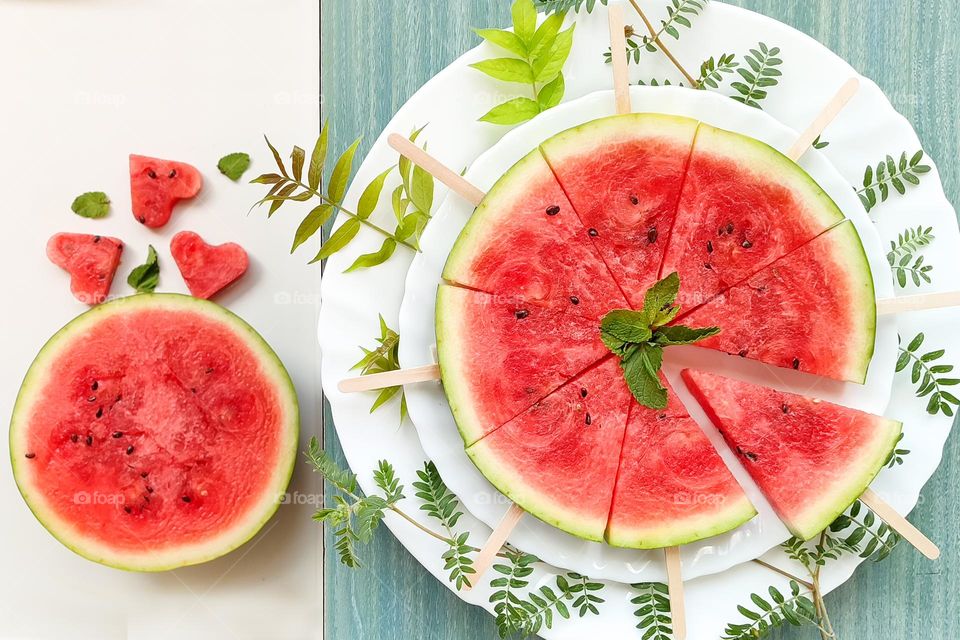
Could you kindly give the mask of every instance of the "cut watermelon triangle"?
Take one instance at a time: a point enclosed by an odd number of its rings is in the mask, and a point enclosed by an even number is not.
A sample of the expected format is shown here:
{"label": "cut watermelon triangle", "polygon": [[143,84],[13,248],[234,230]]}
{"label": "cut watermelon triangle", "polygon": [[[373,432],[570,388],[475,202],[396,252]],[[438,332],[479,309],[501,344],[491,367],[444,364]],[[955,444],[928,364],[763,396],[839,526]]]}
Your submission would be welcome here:
{"label": "cut watermelon triangle", "polygon": [[595,231],[591,235],[611,273],[634,308],[642,308],[645,291],[656,281],[675,216],[698,122],[688,118],[651,114],[632,114],[605,118],[590,122],[555,136],[542,145],[542,151],[584,226]]}
{"label": "cut watermelon triangle", "polygon": [[510,169],[489,192],[460,235],[449,256],[443,272],[444,280],[473,289],[532,303],[561,306],[578,306],[581,311],[598,319],[610,309],[628,307],[626,301],[539,150],[535,150]]}
{"label": "cut watermelon triangle", "polygon": [[46,248],[47,257],[55,264],[71,274],[71,291],[78,300],[91,306],[102,303],[108,296],[115,274],[119,265],[124,244],[119,239],[105,236],[73,233],[57,233],[49,239]]}
{"label": "cut watermelon triangle", "polygon": [[773,148],[752,138],[702,124],[698,130],[670,240],[660,272],[661,277],[677,271],[682,283],[678,301],[685,310],[696,307],[807,242],[843,219],[843,214],[829,196],[800,166]]}
{"label": "cut watermelon triangle", "polygon": [[753,518],[758,513],[707,437],[686,411],[668,383],[661,378],[669,393],[668,407],[660,412],[634,403],[631,409],[622,450],[616,487],[605,538],[613,546],[644,549],[677,546],[717,535],[733,529]]}
{"label": "cut watermelon triangle", "polygon": [[579,306],[570,304],[546,305],[442,284],[438,290],[436,327],[439,358],[445,392],[464,441],[468,446],[505,423],[610,353],[601,342],[597,318],[583,313]]}
{"label": "cut watermelon triangle", "polygon": [[863,493],[887,461],[901,433],[902,426],[899,422],[830,403],[694,370],[685,370],[682,375],[688,386],[785,524],[795,536],[807,540],[822,532]]}
{"label": "cut watermelon triangle", "polygon": [[525,511],[558,528],[585,539],[602,541],[612,499],[629,407],[633,402],[616,359],[610,357],[560,388],[466,450],[471,459],[489,481]]}
{"label": "cut watermelon triangle", "polygon": [[681,324],[696,327],[719,326],[723,331],[697,345],[753,359],[775,366],[790,368],[838,380],[864,384],[874,350],[876,327],[876,301],[872,274],[858,234],[852,222],[845,221],[677,320]]}

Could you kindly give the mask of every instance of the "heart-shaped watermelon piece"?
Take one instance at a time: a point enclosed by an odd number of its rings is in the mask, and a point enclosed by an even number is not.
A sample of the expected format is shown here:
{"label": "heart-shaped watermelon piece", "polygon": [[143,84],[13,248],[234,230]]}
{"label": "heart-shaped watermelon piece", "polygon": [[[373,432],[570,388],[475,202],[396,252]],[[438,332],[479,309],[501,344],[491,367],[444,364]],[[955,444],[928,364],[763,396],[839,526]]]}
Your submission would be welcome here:
{"label": "heart-shaped watermelon piece", "polygon": [[202,177],[199,171],[189,164],[137,155],[130,155],[129,161],[131,186],[132,210],[135,218],[147,227],[156,228],[163,226],[170,218],[174,205],[181,200],[191,198],[199,192],[202,186]]}
{"label": "heart-shaped watermelon piece", "polygon": [[228,243],[215,246],[207,243],[196,233],[188,231],[178,232],[172,239],[170,247],[172,255],[192,295],[199,298],[208,299],[243,275],[248,268],[249,260],[247,252],[237,243]]}
{"label": "heart-shaped watermelon piece", "polygon": [[47,244],[46,250],[48,258],[55,264],[71,274],[71,291],[78,300],[90,305],[95,305],[104,301],[109,293],[113,279],[119,264],[123,247],[123,242],[115,238],[90,234],[58,233],[51,237]]}

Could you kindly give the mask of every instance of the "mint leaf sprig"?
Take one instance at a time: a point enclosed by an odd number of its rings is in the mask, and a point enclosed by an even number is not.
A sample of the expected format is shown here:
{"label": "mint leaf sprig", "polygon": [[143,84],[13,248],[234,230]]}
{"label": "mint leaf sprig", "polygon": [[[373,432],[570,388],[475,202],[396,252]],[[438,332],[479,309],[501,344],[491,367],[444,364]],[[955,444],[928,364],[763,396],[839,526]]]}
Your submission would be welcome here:
{"label": "mint leaf sprig", "polygon": [[618,357],[628,386],[637,401],[644,406],[659,410],[667,407],[667,392],[660,380],[659,372],[662,366],[664,347],[693,344],[720,333],[719,327],[693,328],[680,325],[666,326],[677,317],[681,307],[675,304],[680,285],[679,275],[675,272],[653,285],[646,293],[643,310],[639,311],[624,309],[612,310],[602,319],[600,329],[602,342]]}

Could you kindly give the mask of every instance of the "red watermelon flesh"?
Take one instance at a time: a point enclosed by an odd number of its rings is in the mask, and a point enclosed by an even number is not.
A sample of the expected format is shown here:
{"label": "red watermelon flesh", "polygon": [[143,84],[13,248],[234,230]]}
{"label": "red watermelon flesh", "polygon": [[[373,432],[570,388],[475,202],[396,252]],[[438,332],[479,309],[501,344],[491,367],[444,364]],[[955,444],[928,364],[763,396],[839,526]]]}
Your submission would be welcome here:
{"label": "red watermelon flesh", "polygon": [[468,448],[467,453],[485,476],[501,491],[525,511],[556,527],[583,538],[602,542],[612,498],[628,410],[633,401],[616,359],[611,357],[572,380],[503,426]]}
{"label": "red watermelon flesh", "polygon": [[683,376],[688,386],[785,524],[794,535],[805,540],[814,537],[827,527],[861,495],[883,467],[901,434],[902,423],[823,401],[698,371],[684,370]]}
{"label": "red watermelon flesh", "polygon": [[172,255],[192,295],[199,298],[208,299],[243,275],[248,268],[249,260],[247,252],[237,243],[228,243],[215,246],[207,244],[196,232],[183,231],[178,233],[172,238],[170,247]]}
{"label": "red watermelon flesh", "polygon": [[608,354],[600,339],[597,320],[583,313],[576,304],[542,305],[501,295],[494,295],[442,284],[437,293],[437,340],[444,388],[465,443],[470,445],[508,421]]}
{"label": "red watermelon flesh", "polygon": [[132,211],[135,218],[147,227],[156,228],[161,227],[168,222],[175,204],[181,200],[194,197],[202,188],[202,177],[199,171],[191,165],[185,163],[130,154],[129,162],[131,185]]}
{"label": "red watermelon flesh", "polygon": [[51,237],[47,244],[46,250],[48,258],[55,264],[68,272],[71,278],[71,291],[78,300],[89,305],[99,304],[107,298],[121,258],[123,243],[119,239],[97,235],[66,233],[58,233]]}
{"label": "red watermelon flesh", "polygon": [[612,507],[605,538],[611,545],[630,548],[658,548],[676,546],[717,535],[736,528],[756,516],[756,510],[707,437],[686,411],[664,378],[669,395],[668,407],[661,412],[636,404],[632,406],[626,431]]}
{"label": "red watermelon flesh", "polygon": [[701,124],[698,131],[673,229],[660,273],[661,277],[677,271],[683,283],[678,301],[684,309],[691,310],[812,239],[844,218],[832,200],[801,167],[771,147],[751,138]]}
{"label": "red watermelon flesh", "polygon": [[584,226],[595,231],[591,235],[611,273],[634,308],[642,308],[645,291],[658,279],[658,273],[669,238],[698,121],[685,118],[651,114],[634,114],[606,118],[585,124],[554,137],[542,145],[543,152]]}
{"label": "red watermelon flesh", "polygon": [[597,320],[610,309],[627,307],[627,302],[614,281],[588,235],[539,150],[535,150],[511,168],[489,192],[462,232],[449,256],[443,272],[444,280],[470,288],[533,303],[562,306],[574,306]]}
{"label": "red watermelon flesh", "polygon": [[698,343],[700,347],[716,349],[779,367],[792,368],[816,375],[863,384],[874,351],[876,322],[876,304],[872,275],[858,235],[852,223],[845,221],[690,313],[679,318],[676,322],[689,326],[718,326],[723,329],[718,335]]}
{"label": "red watermelon flesh", "polygon": [[296,453],[298,416],[294,390],[275,355],[247,325],[218,306],[185,296],[143,294],[105,304],[73,321],[44,347],[24,381],[10,428],[15,475],[24,497],[41,522],[68,547],[97,562],[128,569],[153,571],[202,562],[231,550],[251,537],[272,514],[287,483]]}

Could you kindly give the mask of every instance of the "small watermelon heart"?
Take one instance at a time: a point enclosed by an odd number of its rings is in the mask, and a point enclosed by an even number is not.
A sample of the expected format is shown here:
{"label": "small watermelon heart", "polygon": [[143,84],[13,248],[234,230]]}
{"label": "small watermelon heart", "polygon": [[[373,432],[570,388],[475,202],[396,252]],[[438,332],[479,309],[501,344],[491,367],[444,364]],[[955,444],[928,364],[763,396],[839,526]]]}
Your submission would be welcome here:
{"label": "small watermelon heart", "polygon": [[207,243],[196,233],[187,231],[178,232],[172,239],[170,247],[172,255],[192,295],[199,298],[208,299],[243,275],[248,268],[249,260],[247,252],[238,244],[230,243],[214,246]]}
{"label": "small watermelon heart", "polygon": [[134,216],[138,221],[148,227],[155,228],[160,227],[168,222],[175,204],[183,199],[192,198],[200,191],[202,184],[202,177],[198,170],[189,164],[136,155],[130,155],[129,161],[130,169],[132,208]]}
{"label": "small watermelon heart", "polygon": [[71,274],[71,291],[78,300],[91,306],[103,302],[109,293],[113,279],[119,264],[124,244],[116,238],[87,234],[59,233],[51,237],[47,244],[46,250],[48,258],[55,264]]}

